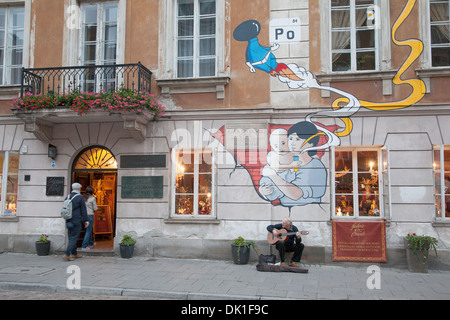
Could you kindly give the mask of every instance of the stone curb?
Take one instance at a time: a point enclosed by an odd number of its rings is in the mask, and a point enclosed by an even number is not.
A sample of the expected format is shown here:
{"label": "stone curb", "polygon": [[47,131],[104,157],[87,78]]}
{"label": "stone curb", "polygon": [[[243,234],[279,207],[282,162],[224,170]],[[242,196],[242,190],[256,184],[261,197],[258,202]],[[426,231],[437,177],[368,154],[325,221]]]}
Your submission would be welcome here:
{"label": "stone curb", "polygon": [[141,298],[148,298],[174,300],[271,300],[278,299],[273,297],[255,296],[222,295],[218,294],[212,294],[189,292],[179,292],[163,291],[149,290],[131,289],[102,287],[91,287],[85,286],[77,290],[71,290],[64,286],[44,284],[27,283],[7,282],[0,282],[0,290],[34,291],[38,291],[54,293],[70,293],[92,295],[115,296],[123,296]]}

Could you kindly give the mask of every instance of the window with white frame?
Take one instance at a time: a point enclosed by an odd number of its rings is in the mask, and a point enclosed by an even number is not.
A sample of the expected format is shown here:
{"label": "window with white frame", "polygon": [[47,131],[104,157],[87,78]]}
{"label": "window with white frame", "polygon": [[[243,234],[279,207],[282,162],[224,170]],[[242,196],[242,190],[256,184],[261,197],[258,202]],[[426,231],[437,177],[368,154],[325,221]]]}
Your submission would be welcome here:
{"label": "window with white frame", "polygon": [[24,11],[25,11],[24,7],[0,7],[0,85],[11,85],[20,84],[21,78],[21,70],[23,61],[24,47]]}
{"label": "window with white frame", "polygon": [[216,10],[216,0],[177,0],[176,13],[176,73],[178,78],[187,78],[210,77],[216,76],[217,72],[217,64],[216,53],[217,49],[216,36],[217,23]]}
{"label": "window with white frame", "polygon": [[189,216],[196,217],[211,217],[215,216],[214,204],[215,194],[214,182],[215,170],[213,153],[211,149],[190,149],[185,148],[173,150],[172,158],[172,183],[173,187],[172,194],[172,217],[185,217]]}
{"label": "window with white frame", "polygon": [[333,202],[335,217],[374,217],[387,216],[386,212],[389,208],[382,188],[387,188],[386,184],[383,186],[383,176],[388,165],[387,161],[382,161],[382,148],[348,148],[340,147],[335,149],[333,154],[334,162],[332,178],[334,187],[333,193],[334,197]]}
{"label": "window with white frame", "polygon": [[[112,65],[116,64],[118,44],[118,2],[100,2],[98,3],[87,3],[81,5],[81,13],[82,17],[81,22],[80,49],[81,47],[81,64],[85,66],[96,65]],[[107,90],[116,86],[114,68],[108,69],[96,75],[95,69],[87,70],[86,78],[82,85],[82,91],[94,91]]]}
{"label": "window with white frame", "polygon": [[1,200],[0,198],[1,212],[2,216],[16,215],[17,199],[18,185],[19,163],[19,154],[7,151],[0,153],[0,192]]}
{"label": "window with white frame", "polygon": [[431,57],[432,67],[437,67],[450,66],[450,0],[430,0],[429,4],[430,20],[431,52]]}
{"label": "window with white frame", "polygon": [[433,167],[435,187],[435,201],[436,217],[444,219],[446,218],[450,218],[450,146],[446,145],[440,145],[434,147],[434,156]]}
{"label": "window with white frame", "polygon": [[331,0],[330,11],[331,20],[330,25],[331,70],[334,72],[350,72],[374,70],[378,70],[378,31],[380,27],[379,17],[378,0]]}

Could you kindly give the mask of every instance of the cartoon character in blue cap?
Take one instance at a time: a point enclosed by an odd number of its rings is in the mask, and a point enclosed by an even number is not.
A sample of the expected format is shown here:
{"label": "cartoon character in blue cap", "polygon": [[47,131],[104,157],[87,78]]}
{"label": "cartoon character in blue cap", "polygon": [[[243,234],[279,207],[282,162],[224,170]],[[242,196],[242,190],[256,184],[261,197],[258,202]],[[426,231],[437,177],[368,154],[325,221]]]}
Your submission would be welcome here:
{"label": "cartoon character in blue cap", "polygon": [[248,45],[246,53],[246,63],[252,73],[256,72],[255,68],[266,72],[273,76],[279,76],[288,78],[297,81],[302,81],[286,64],[278,63],[275,56],[272,52],[279,48],[279,44],[275,44],[271,47],[264,47],[260,45],[257,38],[261,30],[261,26],[259,22],[255,20],[249,20],[240,24],[234,31],[233,36],[236,41],[248,41]]}

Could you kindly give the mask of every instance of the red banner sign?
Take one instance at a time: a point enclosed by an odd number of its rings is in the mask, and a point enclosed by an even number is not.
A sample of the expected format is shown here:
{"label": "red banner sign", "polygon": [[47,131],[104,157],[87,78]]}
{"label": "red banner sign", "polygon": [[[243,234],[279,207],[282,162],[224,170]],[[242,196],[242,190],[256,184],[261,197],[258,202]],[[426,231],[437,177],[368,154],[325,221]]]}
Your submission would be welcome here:
{"label": "red banner sign", "polygon": [[385,221],[345,221],[333,220],[332,226],[333,246],[333,261],[347,261],[370,262],[387,262],[386,241],[386,234]]}

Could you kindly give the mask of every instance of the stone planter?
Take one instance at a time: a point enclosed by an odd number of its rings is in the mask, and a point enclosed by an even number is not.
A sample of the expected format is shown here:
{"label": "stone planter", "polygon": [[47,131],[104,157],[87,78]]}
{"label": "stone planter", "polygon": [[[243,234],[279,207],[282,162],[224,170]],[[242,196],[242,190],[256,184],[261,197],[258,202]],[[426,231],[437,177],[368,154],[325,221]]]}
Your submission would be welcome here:
{"label": "stone planter", "polygon": [[409,248],[409,241],[406,239],[404,239],[406,250],[407,263],[409,271],[415,273],[428,273],[428,254],[430,245],[426,241],[425,246],[426,250],[416,250],[415,253],[413,249]]}
{"label": "stone planter", "polygon": [[51,241],[43,242],[36,241],[35,244],[37,256],[45,256],[49,255],[50,249]]}
{"label": "stone planter", "polygon": [[134,245],[129,245],[121,244],[119,245],[120,249],[120,254],[121,258],[130,259],[133,255],[134,249]]}
{"label": "stone planter", "polygon": [[231,248],[233,260],[235,264],[243,265],[248,263],[250,254],[250,246],[246,246],[234,245],[232,243]]}

